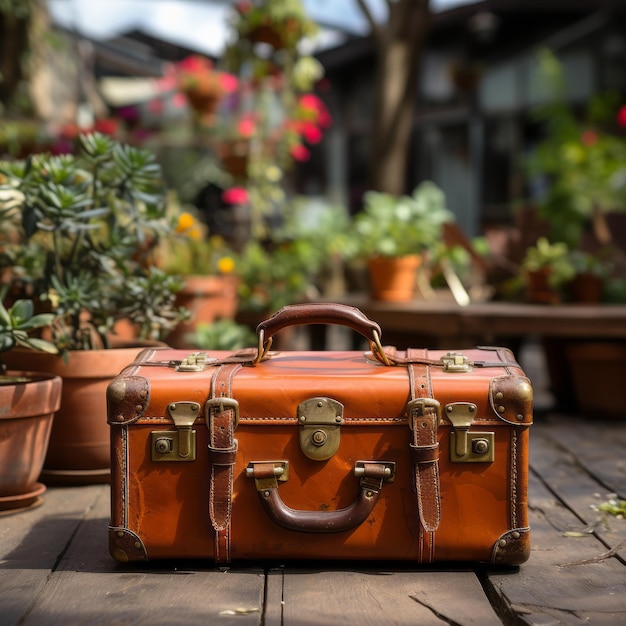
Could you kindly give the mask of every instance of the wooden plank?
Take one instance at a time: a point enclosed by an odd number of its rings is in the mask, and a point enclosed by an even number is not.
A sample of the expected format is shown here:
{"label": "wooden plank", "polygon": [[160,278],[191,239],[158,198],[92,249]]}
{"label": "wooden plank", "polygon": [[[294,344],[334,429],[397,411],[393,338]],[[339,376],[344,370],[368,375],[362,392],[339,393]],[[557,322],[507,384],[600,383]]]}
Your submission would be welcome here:
{"label": "wooden plank", "polygon": [[99,485],[76,488],[51,487],[43,496],[43,504],[34,509],[0,518],[0,609],[4,626],[20,623],[43,588],[61,556],[70,543],[72,537],[88,511],[108,487]]}
{"label": "wooden plank", "polygon": [[22,624],[29,625],[109,624],[113,623],[162,625],[181,624],[189,625],[210,623],[231,624],[261,624],[265,578],[263,570],[202,569],[202,563],[162,563],[121,566],[108,555],[107,530],[109,511],[109,499],[104,497],[99,500],[77,532],[57,568],[50,577]]}
{"label": "wooden plank", "polygon": [[372,626],[413,624],[434,625],[484,626],[501,625],[500,621],[490,605],[474,572],[468,571],[389,571],[375,570],[347,571],[330,569],[322,572],[287,567],[284,572],[283,603],[283,626],[297,626],[320,624]]}
{"label": "wooden plank", "polygon": [[589,563],[569,564],[595,560],[607,549],[593,534],[578,538],[564,536],[564,531],[581,524],[581,520],[552,495],[534,473],[530,477],[530,515],[532,550],[530,560],[519,568],[518,573],[491,571],[486,572],[486,586],[494,604],[505,617],[505,623],[541,625],[554,624],[594,624],[610,626],[626,622],[626,569],[616,558],[610,558]]}
{"label": "wooden plank", "polygon": [[283,626],[283,595],[284,573],[284,568],[269,569],[266,579],[265,602],[263,626]]}
{"label": "wooden plank", "polygon": [[[608,548],[616,548],[623,543],[622,555],[626,558],[626,521],[594,510],[591,507],[600,503],[606,496],[607,487],[596,480],[587,465],[584,456],[578,456],[583,445],[589,450],[596,448],[603,464],[609,452],[608,463],[618,464],[624,456],[624,448],[620,446],[612,450],[610,442],[601,443],[597,438],[593,438],[575,447],[576,453],[564,448],[565,434],[572,428],[565,423],[563,427],[558,429],[539,428],[532,433],[531,454],[531,465],[540,476],[545,485],[575,514],[577,519],[574,526],[564,530],[571,533],[593,531],[605,544]],[[598,458],[593,452],[588,452],[587,457]]]}
{"label": "wooden plank", "polygon": [[601,483],[598,488],[602,491],[606,491],[620,494],[622,498],[626,499],[626,420],[600,421],[578,417],[570,418],[561,417],[552,417],[544,432],[545,436],[550,438],[554,443],[564,449],[568,449],[585,468],[592,475]]}

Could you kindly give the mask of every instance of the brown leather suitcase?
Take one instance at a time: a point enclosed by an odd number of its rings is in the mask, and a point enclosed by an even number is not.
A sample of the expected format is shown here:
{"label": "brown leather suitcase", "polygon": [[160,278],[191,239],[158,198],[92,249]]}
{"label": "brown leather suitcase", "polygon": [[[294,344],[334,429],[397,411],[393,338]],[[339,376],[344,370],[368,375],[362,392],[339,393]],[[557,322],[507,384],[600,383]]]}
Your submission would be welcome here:
{"label": "brown leather suitcase", "polygon": [[[530,546],[527,516],[528,435],[532,417],[532,386],[508,349],[492,347],[451,352],[416,349],[401,351],[382,346],[380,327],[353,307],[333,304],[287,306],[258,326],[259,348],[235,353],[194,354],[166,348],[147,349],[108,386],[107,397],[112,446],[110,552],[119,562],[169,558],[200,558],[222,563],[238,560],[343,560],[462,561],[520,564],[528,558]],[[288,326],[302,324],[341,324],[356,330],[369,340],[370,351],[271,352],[272,336]]]}

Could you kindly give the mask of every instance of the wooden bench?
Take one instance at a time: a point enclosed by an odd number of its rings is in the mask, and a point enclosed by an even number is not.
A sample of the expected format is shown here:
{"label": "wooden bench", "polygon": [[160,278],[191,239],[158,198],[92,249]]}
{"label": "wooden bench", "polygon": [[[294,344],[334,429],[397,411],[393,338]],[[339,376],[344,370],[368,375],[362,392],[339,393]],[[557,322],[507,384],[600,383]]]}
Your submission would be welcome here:
{"label": "wooden bench", "polygon": [[255,563],[215,569],[210,563],[178,562],[119,565],[108,555],[109,485],[48,488],[41,507],[0,518],[0,621],[3,625],[182,624],[326,625],[449,624],[484,626],[499,624],[626,624],[626,520],[600,517],[591,507],[612,491],[626,497],[626,422],[591,423],[570,417],[544,415],[532,426],[531,447],[530,514],[532,534],[531,560],[518,568],[503,569],[450,565],[424,568],[386,563],[312,564]]}

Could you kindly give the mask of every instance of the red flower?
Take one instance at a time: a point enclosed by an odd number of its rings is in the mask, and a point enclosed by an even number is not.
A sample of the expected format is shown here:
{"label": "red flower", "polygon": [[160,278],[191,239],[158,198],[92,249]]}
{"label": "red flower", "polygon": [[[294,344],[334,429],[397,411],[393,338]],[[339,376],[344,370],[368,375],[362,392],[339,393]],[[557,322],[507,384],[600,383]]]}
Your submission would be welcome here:
{"label": "red flower", "polygon": [[238,12],[242,15],[244,15],[253,9],[252,4],[247,0],[241,0],[235,4],[235,8],[237,12]]}
{"label": "red flower", "polygon": [[96,120],[94,126],[94,130],[98,132],[103,134],[112,136],[116,133],[118,125],[117,121],[113,119],[108,118],[106,119],[102,119]]}
{"label": "red flower", "polygon": [[300,162],[304,162],[308,160],[310,156],[310,152],[306,147],[301,144],[296,144],[291,148],[290,153],[294,160]]}
{"label": "red flower", "polygon": [[581,141],[585,146],[590,147],[594,145],[598,141],[598,136],[596,132],[592,130],[585,130],[581,135]]}
{"label": "red flower", "polygon": [[225,203],[230,204],[246,204],[249,198],[248,193],[246,189],[242,187],[234,187],[229,189],[224,190],[222,194],[222,199]]}
{"label": "red flower", "polygon": [[620,109],[617,115],[617,123],[622,127],[626,127],[626,105],[625,105],[620,108]]}
{"label": "red flower", "polygon": [[310,144],[316,144],[320,142],[322,138],[322,131],[318,127],[313,124],[309,123],[304,123],[302,129],[302,134],[304,139]]}

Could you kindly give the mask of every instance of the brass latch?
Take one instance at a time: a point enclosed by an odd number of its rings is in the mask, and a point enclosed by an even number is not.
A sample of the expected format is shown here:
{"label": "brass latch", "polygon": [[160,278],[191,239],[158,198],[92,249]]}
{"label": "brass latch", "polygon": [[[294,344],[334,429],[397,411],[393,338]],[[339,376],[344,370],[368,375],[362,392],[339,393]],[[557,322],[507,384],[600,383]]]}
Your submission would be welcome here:
{"label": "brass latch", "polygon": [[321,461],[326,460],[333,456],[338,449],[340,441],[340,426],[344,423],[343,416],[343,405],[338,401],[324,397],[315,397],[302,402],[298,407],[299,437],[300,445],[303,452],[308,458]]}
{"label": "brass latch", "polygon": [[450,435],[450,461],[456,463],[479,462],[494,462],[494,432],[469,432],[473,420],[477,410],[477,405],[467,402],[450,403],[445,406],[445,414],[454,427]]}
{"label": "brass latch", "polygon": [[151,431],[151,440],[152,460],[157,462],[166,461],[196,461],[196,431],[191,428],[200,413],[200,403],[188,401],[169,403],[167,408],[169,415],[174,422],[177,430],[161,431]]}
{"label": "brass latch", "polygon": [[473,366],[467,357],[463,353],[449,352],[440,358],[443,365],[443,371],[453,373],[468,373],[473,370]]}
{"label": "brass latch", "polygon": [[203,371],[211,362],[215,362],[217,360],[209,358],[207,353],[203,352],[194,352],[185,357],[176,367],[176,371],[187,372],[192,372]]}

